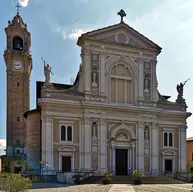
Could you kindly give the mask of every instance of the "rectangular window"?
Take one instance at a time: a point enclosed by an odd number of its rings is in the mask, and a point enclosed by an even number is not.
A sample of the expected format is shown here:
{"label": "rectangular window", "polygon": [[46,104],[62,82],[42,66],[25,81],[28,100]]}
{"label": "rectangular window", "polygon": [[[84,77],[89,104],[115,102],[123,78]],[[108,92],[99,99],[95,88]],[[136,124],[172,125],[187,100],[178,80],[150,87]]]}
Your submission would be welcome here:
{"label": "rectangular window", "polygon": [[17,82],[17,87],[19,87],[19,82]]}
{"label": "rectangular window", "polygon": [[193,152],[192,154],[192,162],[193,160]]}

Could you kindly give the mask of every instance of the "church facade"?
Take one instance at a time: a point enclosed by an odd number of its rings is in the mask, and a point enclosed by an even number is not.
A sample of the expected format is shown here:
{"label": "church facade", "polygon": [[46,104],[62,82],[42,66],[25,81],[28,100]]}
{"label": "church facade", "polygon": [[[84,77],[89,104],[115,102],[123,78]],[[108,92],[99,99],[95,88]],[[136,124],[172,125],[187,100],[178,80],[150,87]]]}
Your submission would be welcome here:
{"label": "church facade", "polygon": [[[50,76],[51,72],[51,67],[44,62],[45,82],[37,82],[37,108],[33,110],[20,109],[24,112],[23,122],[25,122],[23,133],[23,137],[19,136],[15,143],[24,143],[16,150],[22,150],[19,152],[26,154],[26,159],[20,165],[21,169],[36,170],[47,167],[47,170],[52,170],[69,171],[77,169],[90,170],[94,170],[96,174],[101,174],[107,169],[115,175],[127,175],[130,170],[140,169],[146,174],[157,175],[164,171],[181,172],[186,172],[186,120],[192,114],[186,111],[187,106],[183,97],[183,87],[185,83],[177,86],[178,96],[175,102],[168,101],[169,96],[161,95],[158,90],[158,86],[156,69],[158,64],[157,57],[161,53],[161,48],[156,44],[123,22],[123,18],[121,14],[121,22],[117,24],[83,34],[78,38],[77,45],[81,47],[81,64],[75,81],[73,85],[53,83]],[[11,57],[9,61],[11,66],[17,66],[18,60],[22,60],[24,68],[20,69],[10,69],[10,73],[21,74],[26,70],[29,78],[31,70],[31,55],[26,56],[20,55],[15,56],[10,42]],[[22,42],[29,36],[17,34],[22,39],[20,49],[15,52],[22,52],[27,53],[25,50],[26,43]],[[7,153],[13,154],[14,149],[11,142],[8,146]],[[27,84],[29,89],[28,79],[24,78],[21,90],[26,88],[23,86]],[[13,43],[14,35],[8,35],[8,40]],[[8,137],[13,135],[11,131],[17,128],[10,127]],[[13,81],[8,81],[8,86],[13,85]],[[20,24],[13,27],[20,30]],[[8,122],[13,120],[9,115]],[[22,97],[21,101],[25,101],[26,97]]]}

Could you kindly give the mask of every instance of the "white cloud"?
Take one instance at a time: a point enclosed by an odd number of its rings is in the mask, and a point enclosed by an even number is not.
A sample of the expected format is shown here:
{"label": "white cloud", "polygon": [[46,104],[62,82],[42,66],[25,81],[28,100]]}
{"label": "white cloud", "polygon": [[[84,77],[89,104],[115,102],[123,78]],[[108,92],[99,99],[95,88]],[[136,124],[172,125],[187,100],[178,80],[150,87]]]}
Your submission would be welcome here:
{"label": "white cloud", "polygon": [[63,39],[67,39],[76,40],[84,33],[89,32],[87,31],[92,31],[92,29],[72,29],[71,32],[67,33],[66,31],[65,33],[65,27],[60,27],[62,26],[54,28],[52,26],[52,31],[56,33],[59,33],[62,37]]}
{"label": "white cloud", "polygon": [[88,32],[86,31],[90,31],[90,30],[76,29],[72,29],[72,33],[68,35],[68,38],[74,40],[79,39],[77,38],[81,36],[81,34]]}
{"label": "white cloud", "polygon": [[57,27],[56,29],[55,27],[55,32],[58,33],[60,33],[61,34],[63,39],[66,39],[67,37],[65,32],[63,28],[61,27]]}
{"label": "white cloud", "polygon": [[29,0],[18,0],[18,3],[23,7],[27,7],[29,3]]}
{"label": "white cloud", "polygon": [[0,149],[5,149],[6,145],[6,140],[4,139],[0,139]]}

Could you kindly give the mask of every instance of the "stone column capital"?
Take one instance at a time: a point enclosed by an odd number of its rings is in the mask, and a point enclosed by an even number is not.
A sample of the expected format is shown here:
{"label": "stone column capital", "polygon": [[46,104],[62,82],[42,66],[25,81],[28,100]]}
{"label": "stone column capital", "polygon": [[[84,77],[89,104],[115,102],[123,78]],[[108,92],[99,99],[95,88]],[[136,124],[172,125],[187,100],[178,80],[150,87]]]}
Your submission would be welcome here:
{"label": "stone column capital", "polygon": [[103,125],[107,125],[107,120],[103,118],[100,119],[100,124]]}
{"label": "stone column capital", "polygon": [[87,47],[83,47],[81,51],[81,55],[82,54],[86,56],[89,56],[91,52]]}
{"label": "stone column capital", "polygon": [[138,61],[140,65],[143,65],[144,64],[144,60],[143,59],[139,59]]}

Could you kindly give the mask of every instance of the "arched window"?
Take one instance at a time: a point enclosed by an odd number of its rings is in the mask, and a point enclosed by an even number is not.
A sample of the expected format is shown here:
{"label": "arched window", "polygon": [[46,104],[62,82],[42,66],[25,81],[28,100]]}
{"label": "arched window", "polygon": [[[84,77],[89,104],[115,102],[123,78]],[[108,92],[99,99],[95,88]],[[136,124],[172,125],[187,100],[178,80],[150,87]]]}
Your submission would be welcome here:
{"label": "arched window", "polygon": [[171,133],[169,133],[169,146],[173,146],[173,134]]}
{"label": "arched window", "polygon": [[23,41],[21,37],[17,36],[13,38],[13,50],[22,51],[23,49]]}
{"label": "arched window", "polygon": [[66,139],[66,127],[65,126],[61,126],[61,141],[65,141]]}
{"label": "arched window", "polygon": [[111,102],[126,103],[130,104],[132,99],[131,97],[132,83],[131,73],[127,66],[126,66],[123,64],[116,64],[112,69],[110,75],[110,85],[111,89],[110,94],[110,98]]}
{"label": "arched window", "polygon": [[168,144],[168,134],[166,133],[164,133],[164,146],[167,146]]}
{"label": "arched window", "polygon": [[72,128],[73,127],[69,126],[67,128],[67,141],[72,141]]}

